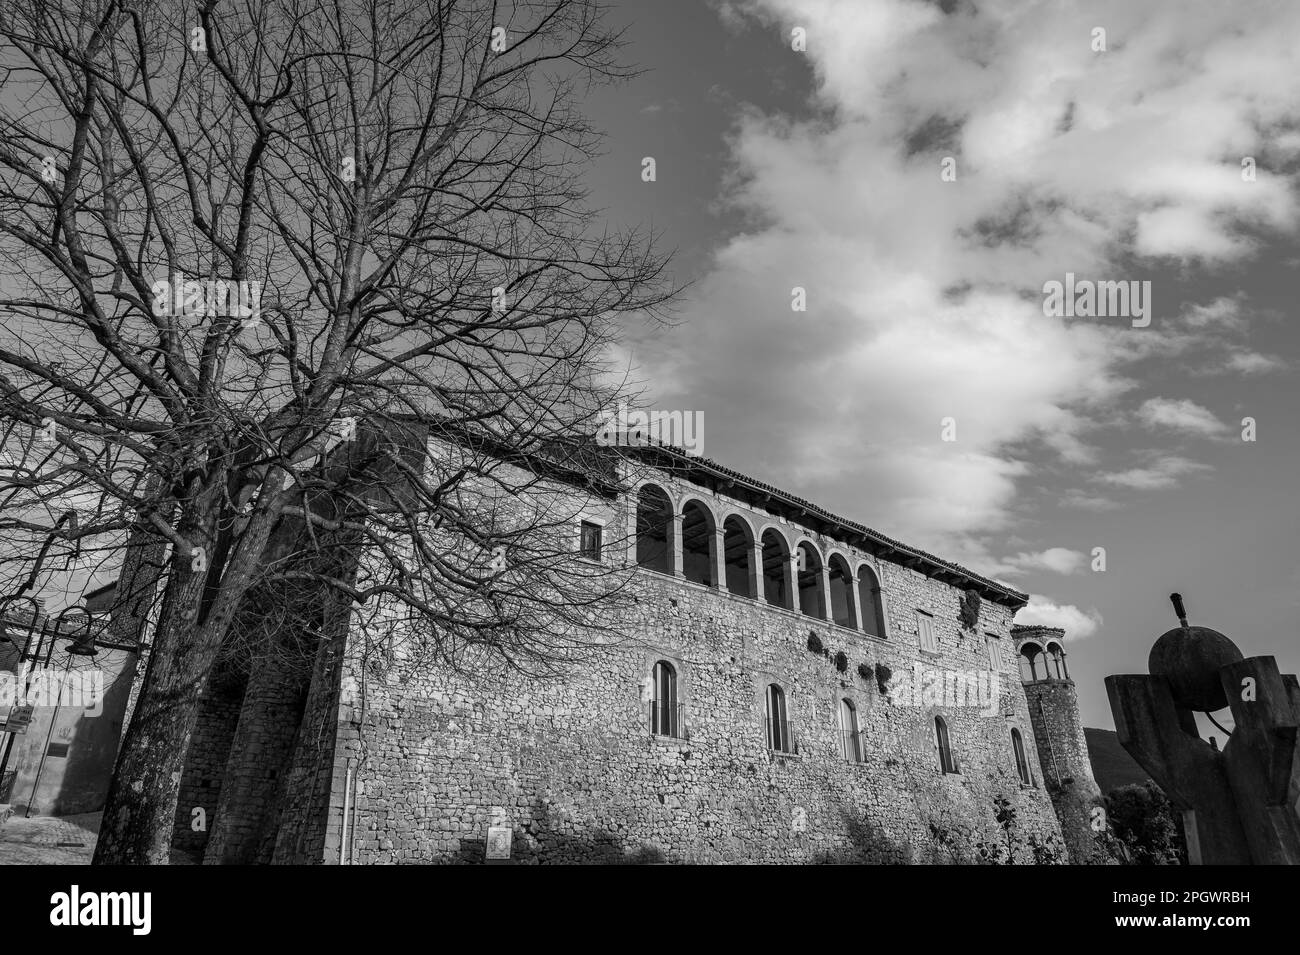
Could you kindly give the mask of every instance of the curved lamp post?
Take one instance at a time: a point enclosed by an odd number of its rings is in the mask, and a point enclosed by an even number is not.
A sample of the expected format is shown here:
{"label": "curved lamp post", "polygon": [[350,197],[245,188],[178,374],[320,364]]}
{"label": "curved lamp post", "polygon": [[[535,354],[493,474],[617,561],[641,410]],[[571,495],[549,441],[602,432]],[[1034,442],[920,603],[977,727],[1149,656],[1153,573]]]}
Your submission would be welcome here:
{"label": "curved lamp post", "polygon": [[[62,696],[71,667],[74,656],[94,656],[98,651],[94,644],[93,615],[84,605],[66,607],[54,618],[46,664],[48,668],[57,639],[61,636],[64,618],[70,613],[83,617],[85,621],[74,632],[66,649],[68,658],[54,703],[54,710],[50,717],[46,740],[42,749],[40,761],[32,785],[25,816],[30,817],[59,713]],[[35,656],[39,657],[39,645]]]}
{"label": "curved lamp post", "polygon": [[[36,598],[21,592],[0,598],[0,634],[13,643],[18,652],[14,673],[15,706],[17,704],[18,682],[23,682],[22,697],[25,701],[28,682],[24,676],[24,664],[30,659],[33,636],[36,632],[42,609]],[[25,626],[25,635],[22,643],[7,636],[8,629],[6,616],[12,602],[24,600],[30,604],[31,612],[29,621]],[[0,790],[2,790],[6,772],[16,733],[6,731],[3,749],[0,753]]]}

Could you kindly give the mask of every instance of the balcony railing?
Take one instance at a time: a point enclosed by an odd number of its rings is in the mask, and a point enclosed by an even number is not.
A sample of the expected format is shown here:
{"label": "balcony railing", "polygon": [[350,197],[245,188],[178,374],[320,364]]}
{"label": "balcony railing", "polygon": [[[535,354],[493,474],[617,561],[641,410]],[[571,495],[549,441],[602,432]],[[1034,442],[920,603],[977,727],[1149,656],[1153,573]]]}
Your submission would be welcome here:
{"label": "balcony railing", "polygon": [[689,736],[685,728],[684,715],[684,703],[653,700],[649,704],[649,719],[650,731],[654,735],[687,740]]}
{"label": "balcony railing", "polygon": [[792,722],[787,720],[773,720],[768,717],[765,721],[765,729],[768,747],[771,751],[779,753],[798,754],[798,746]]}

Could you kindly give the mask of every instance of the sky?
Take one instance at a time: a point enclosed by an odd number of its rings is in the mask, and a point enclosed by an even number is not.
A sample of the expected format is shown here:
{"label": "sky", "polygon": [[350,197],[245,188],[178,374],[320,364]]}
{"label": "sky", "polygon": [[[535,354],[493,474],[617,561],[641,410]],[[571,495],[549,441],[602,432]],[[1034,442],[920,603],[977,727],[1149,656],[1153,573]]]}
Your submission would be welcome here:
{"label": "sky", "polygon": [[[1183,593],[1191,622],[1224,631],[1249,656],[1275,654],[1284,673],[1300,671],[1300,539],[1295,489],[1300,466],[1294,285],[1300,277],[1300,4],[1256,2],[933,2],[880,0],[619,0],[611,15],[628,29],[626,56],[645,72],[588,100],[589,113],[608,133],[607,151],[591,170],[592,201],[614,222],[657,229],[685,289],[673,328],[632,327],[617,361],[632,368],[650,407],[704,413],[704,455],[905,541],[996,577],[1033,596],[1018,621],[1062,626],[1086,726],[1113,727],[1103,681],[1109,673],[1144,673],[1151,642],[1176,623],[1167,595]],[[1150,295],[1126,315],[1061,315],[1045,307],[1045,286],[1068,278],[1129,283]],[[644,158],[655,158],[655,181],[642,181]],[[793,288],[804,289],[806,311],[793,310]]]}

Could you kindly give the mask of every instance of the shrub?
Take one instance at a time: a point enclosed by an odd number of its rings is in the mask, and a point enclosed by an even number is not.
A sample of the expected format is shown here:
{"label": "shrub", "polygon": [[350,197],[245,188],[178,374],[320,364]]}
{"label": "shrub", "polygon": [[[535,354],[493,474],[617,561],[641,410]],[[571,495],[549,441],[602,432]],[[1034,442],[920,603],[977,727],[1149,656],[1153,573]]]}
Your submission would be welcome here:
{"label": "shrub", "polygon": [[875,667],[874,671],[878,687],[881,693],[888,693],[888,683],[892,676],[892,670],[886,665],[882,663],[878,663]]}
{"label": "shrub", "polygon": [[960,599],[959,621],[966,630],[973,630],[977,626],[981,607],[981,599],[978,593],[973,589],[967,589]]}
{"label": "shrub", "polygon": [[1128,785],[1114,790],[1106,796],[1107,816],[1115,837],[1124,847],[1131,862],[1140,865],[1171,865],[1186,864],[1186,847],[1179,815],[1163,792],[1149,781],[1143,784]]}

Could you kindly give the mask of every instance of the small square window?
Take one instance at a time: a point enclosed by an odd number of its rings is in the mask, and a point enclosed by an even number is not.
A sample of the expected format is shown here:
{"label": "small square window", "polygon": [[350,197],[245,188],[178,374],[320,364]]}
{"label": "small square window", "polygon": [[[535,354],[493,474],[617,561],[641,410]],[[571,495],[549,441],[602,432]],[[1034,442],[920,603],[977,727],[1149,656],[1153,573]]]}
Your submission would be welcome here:
{"label": "small square window", "polygon": [[602,526],[584,520],[581,524],[579,554],[583,558],[597,562],[601,561],[602,547]]}

